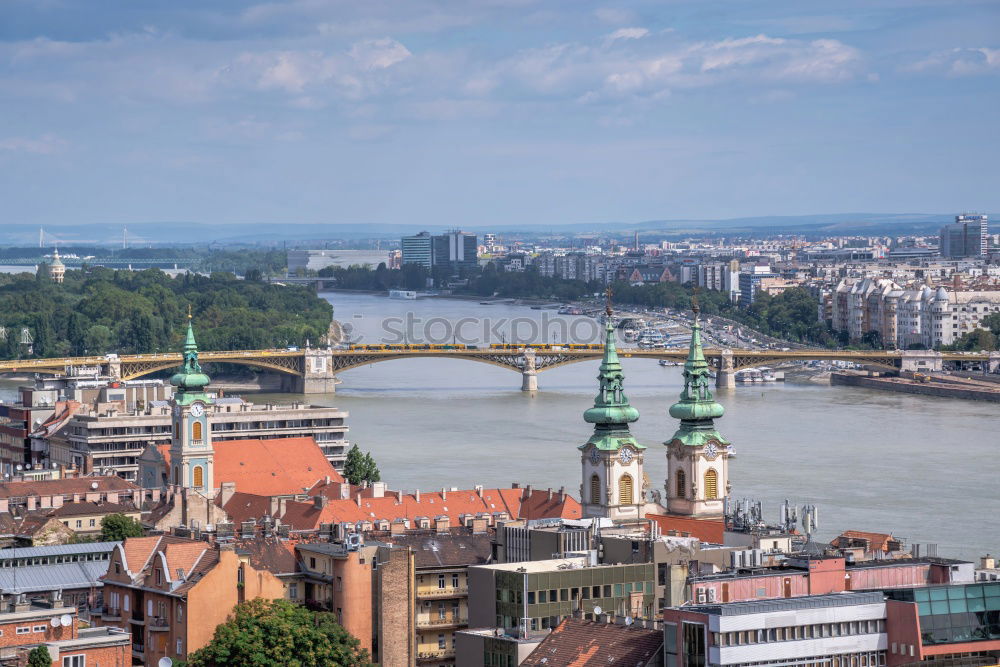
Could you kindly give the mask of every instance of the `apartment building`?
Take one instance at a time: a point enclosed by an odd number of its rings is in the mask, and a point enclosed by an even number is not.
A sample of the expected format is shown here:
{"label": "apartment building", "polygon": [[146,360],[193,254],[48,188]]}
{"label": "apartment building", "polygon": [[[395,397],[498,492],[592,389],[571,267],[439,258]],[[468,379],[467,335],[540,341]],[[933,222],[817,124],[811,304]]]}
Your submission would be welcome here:
{"label": "apartment building", "polygon": [[[171,443],[172,429],[170,409],[167,401],[155,400],[147,404],[130,408],[120,403],[98,403],[65,410],[57,414],[54,421],[44,425],[31,436],[42,444],[34,449],[44,450],[52,465],[70,467],[84,472],[97,471],[137,480],[137,459],[149,444],[159,445]],[[206,408],[213,441],[290,438],[312,436],[326,457],[338,470],[342,469],[348,448],[346,419],[349,413],[337,408],[294,403],[257,405],[236,397],[220,397]]]}
{"label": "apartment building", "polygon": [[103,626],[116,628],[129,634],[132,640],[131,657],[140,664],[157,665],[160,659],[185,660],[187,655],[208,643],[218,625],[224,623],[236,604],[245,600],[261,597],[271,599],[285,597],[283,582],[273,572],[253,567],[247,557],[240,557],[232,546],[222,547],[204,542],[169,536],[129,538],[114,549],[104,581],[104,605],[98,622]]}
{"label": "apartment building", "polygon": [[55,597],[33,603],[26,602],[20,595],[0,603],[0,665],[26,665],[29,652],[40,645],[46,647],[55,667],[129,667],[132,663],[129,633],[117,629],[80,627],[76,608],[63,606],[62,601]]}
{"label": "apartment building", "polygon": [[93,542],[87,543],[37,547],[0,549],[0,591],[11,594],[22,594],[31,598],[45,597],[60,600],[65,607],[73,608],[84,614],[101,605],[103,582],[101,578],[106,573],[111,553],[118,542]]}

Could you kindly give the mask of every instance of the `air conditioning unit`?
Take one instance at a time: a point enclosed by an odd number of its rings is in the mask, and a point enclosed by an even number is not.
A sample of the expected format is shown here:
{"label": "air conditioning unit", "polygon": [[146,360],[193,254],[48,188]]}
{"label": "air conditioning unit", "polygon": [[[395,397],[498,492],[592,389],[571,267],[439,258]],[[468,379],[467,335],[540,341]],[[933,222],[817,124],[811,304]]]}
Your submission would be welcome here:
{"label": "air conditioning unit", "polygon": [[706,601],[706,592],[704,588],[698,588],[697,591],[697,602],[700,604],[704,604]]}
{"label": "air conditioning unit", "polygon": [[712,589],[708,589],[707,593],[708,601],[713,603],[717,601],[717,592],[713,587]]}

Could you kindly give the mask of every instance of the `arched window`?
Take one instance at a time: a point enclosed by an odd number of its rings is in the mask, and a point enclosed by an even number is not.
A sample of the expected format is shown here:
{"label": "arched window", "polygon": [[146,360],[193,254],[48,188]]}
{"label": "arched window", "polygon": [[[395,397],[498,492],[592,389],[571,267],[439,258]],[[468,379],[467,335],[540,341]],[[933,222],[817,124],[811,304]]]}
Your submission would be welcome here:
{"label": "arched window", "polygon": [[204,483],[204,472],[202,466],[195,466],[193,469],[193,486],[196,488],[201,488]]}
{"label": "arched window", "polygon": [[704,477],[705,499],[710,500],[718,499],[718,476],[715,469],[710,469],[705,473]]}
{"label": "arched window", "polygon": [[598,475],[593,474],[590,480],[590,498],[592,504],[601,504],[601,484]]}
{"label": "arched window", "polygon": [[687,491],[686,475],[684,469],[677,469],[675,476],[675,495],[679,498],[685,498]]}
{"label": "arched window", "polygon": [[625,473],[619,480],[619,505],[629,505],[633,504],[633,481],[631,476]]}
{"label": "arched window", "polygon": [[195,441],[202,441],[202,424],[199,420],[193,423],[192,430],[192,439]]}

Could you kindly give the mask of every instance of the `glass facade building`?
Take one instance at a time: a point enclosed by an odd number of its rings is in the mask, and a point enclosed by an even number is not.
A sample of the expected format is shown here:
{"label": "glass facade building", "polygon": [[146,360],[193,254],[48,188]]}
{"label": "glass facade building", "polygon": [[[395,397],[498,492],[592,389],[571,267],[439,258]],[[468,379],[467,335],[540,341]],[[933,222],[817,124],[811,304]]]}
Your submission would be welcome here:
{"label": "glass facade building", "polygon": [[901,590],[888,590],[884,592],[889,599],[917,603],[922,645],[926,646],[944,644],[972,642],[986,640],[1000,640],[1000,581],[961,585],[947,585]]}

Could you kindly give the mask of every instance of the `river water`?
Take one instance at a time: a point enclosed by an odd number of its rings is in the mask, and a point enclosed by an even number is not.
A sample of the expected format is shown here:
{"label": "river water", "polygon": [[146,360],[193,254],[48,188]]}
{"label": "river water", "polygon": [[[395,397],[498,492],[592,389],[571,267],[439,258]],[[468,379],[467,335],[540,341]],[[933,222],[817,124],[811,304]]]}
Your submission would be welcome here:
{"label": "river water", "polygon": [[[994,404],[791,382],[746,386],[717,394],[727,413],[716,424],[738,451],[729,468],[734,496],[763,500],[765,519],[777,522],[781,500],[820,507],[819,537],[828,539],[847,529],[894,533],[910,542],[938,544],[939,555],[969,558],[1000,551],[999,408]],[[254,402],[304,400],[349,410],[350,440],[372,452],[389,487],[407,490],[521,484],[565,489],[579,497],[580,469],[578,448],[592,432],[581,417],[596,395],[597,360],[539,372],[539,392],[520,392],[521,374],[486,364],[446,359],[410,359],[383,362],[342,372],[336,394],[300,396],[285,394],[249,396]],[[529,335],[542,317],[552,320],[546,340],[563,343],[575,318],[515,305],[481,305],[474,301],[446,299],[397,300],[379,296],[327,293],[339,321],[349,322],[364,343],[392,340],[410,313],[410,342],[419,342],[426,327],[436,342],[451,342],[447,322],[465,321],[460,332],[468,339],[489,330]],[[626,392],[641,416],[632,431],[648,448],[644,468],[654,488],[662,488],[666,470],[664,442],[678,425],[666,413],[682,388],[681,370],[644,359],[623,359]],[[592,321],[579,321],[573,334],[584,338],[596,330]]]}

